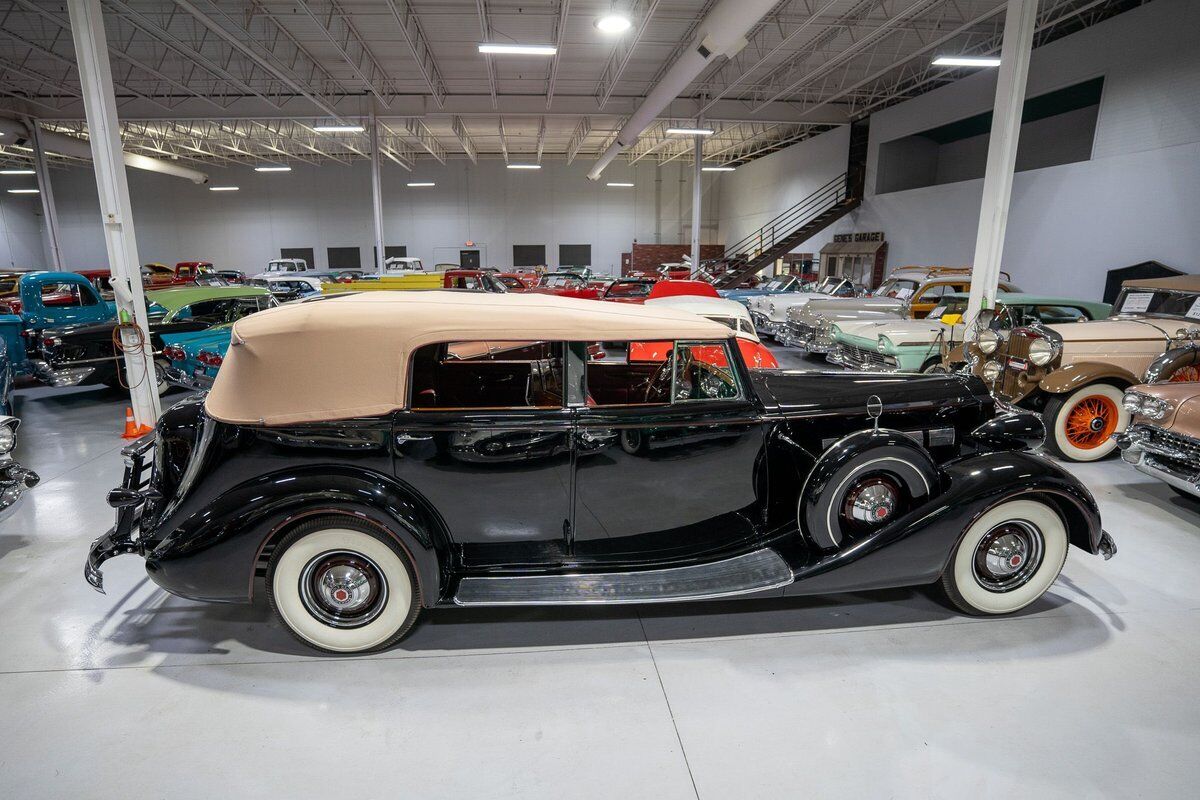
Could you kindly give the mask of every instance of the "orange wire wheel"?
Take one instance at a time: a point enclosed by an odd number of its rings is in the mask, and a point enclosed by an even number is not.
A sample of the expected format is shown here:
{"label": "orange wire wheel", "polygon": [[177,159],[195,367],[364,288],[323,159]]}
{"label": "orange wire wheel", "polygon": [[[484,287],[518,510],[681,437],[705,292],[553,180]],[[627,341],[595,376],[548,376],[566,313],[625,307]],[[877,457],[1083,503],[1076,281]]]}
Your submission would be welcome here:
{"label": "orange wire wheel", "polygon": [[1195,382],[1200,381],[1200,368],[1193,366],[1184,366],[1172,373],[1167,382]]}
{"label": "orange wire wheel", "polygon": [[1108,441],[1111,434],[1115,431],[1119,415],[1116,403],[1108,397],[1100,395],[1094,395],[1083,398],[1069,411],[1065,425],[1065,434],[1071,444],[1080,449],[1089,450],[1100,446]]}

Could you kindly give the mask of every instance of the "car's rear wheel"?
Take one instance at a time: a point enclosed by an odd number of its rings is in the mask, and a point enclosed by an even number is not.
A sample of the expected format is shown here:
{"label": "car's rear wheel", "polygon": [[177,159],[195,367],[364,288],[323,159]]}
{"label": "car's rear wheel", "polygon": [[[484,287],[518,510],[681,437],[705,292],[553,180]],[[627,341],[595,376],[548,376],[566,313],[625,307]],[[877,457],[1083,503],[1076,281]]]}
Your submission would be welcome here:
{"label": "car's rear wheel", "polygon": [[[170,384],[167,379],[166,368],[169,362],[157,358],[153,363],[153,376],[157,393],[160,397],[170,389]],[[112,376],[103,380],[103,384],[111,388],[128,389],[128,382],[126,376],[123,358],[117,361],[117,370]]]}
{"label": "car's rear wheel", "polygon": [[404,550],[385,534],[368,523],[340,515],[323,516],[300,525],[282,540],[273,553],[266,580],[269,603],[287,629],[303,642],[326,652],[355,653],[384,649],[402,638],[413,626],[421,608],[419,590],[413,565]]}
{"label": "car's rear wheel", "polygon": [[1008,500],[988,510],[970,526],[957,546],[942,579],[943,588],[953,604],[966,613],[976,615],[997,615],[1015,612],[1038,600],[1055,581],[1065,562],[1069,541],[1067,530],[1061,517],[1049,505],[1033,500]]}
{"label": "car's rear wheel", "polygon": [[947,373],[950,371],[948,367],[944,366],[941,356],[939,355],[926,360],[922,366],[920,372],[927,374],[936,374]]}
{"label": "car's rear wheel", "polygon": [[1129,426],[1129,415],[1122,406],[1123,391],[1109,383],[1096,383],[1081,388],[1064,397],[1054,396],[1047,402],[1044,415],[1048,435],[1045,446],[1053,454],[1065,460],[1085,462],[1099,460],[1113,453],[1117,446],[1110,435]]}

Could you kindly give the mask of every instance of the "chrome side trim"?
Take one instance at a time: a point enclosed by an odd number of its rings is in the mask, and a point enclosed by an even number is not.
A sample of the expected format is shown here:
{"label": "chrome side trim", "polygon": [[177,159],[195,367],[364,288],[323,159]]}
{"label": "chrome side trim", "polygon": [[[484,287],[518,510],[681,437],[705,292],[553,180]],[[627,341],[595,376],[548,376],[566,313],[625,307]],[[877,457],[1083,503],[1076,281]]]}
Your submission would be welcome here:
{"label": "chrome side trim", "polygon": [[602,604],[617,604],[651,602],[676,602],[727,597],[783,587],[792,583],[795,577],[786,562],[773,549],[765,548],[747,554],[707,564],[641,571],[582,574],[489,577],[464,577],[452,601],[459,606]]}

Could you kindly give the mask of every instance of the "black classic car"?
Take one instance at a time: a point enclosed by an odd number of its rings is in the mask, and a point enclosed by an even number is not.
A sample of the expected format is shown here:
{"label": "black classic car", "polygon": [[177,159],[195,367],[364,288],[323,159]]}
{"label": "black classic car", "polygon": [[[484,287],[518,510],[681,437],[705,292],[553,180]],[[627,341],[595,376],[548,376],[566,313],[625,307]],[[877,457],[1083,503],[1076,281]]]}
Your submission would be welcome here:
{"label": "black classic car", "polygon": [[729,597],[772,589],[809,594],[940,583],[958,609],[975,614],[1013,613],[1040,598],[1060,573],[1070,544],[1107,558],[1116,550],[1084,485],[1048,461],[1022,451],[1039,444],[1045,431],[1032,413],[999,416],[983,383],[973,376],[877,375],[749,370],[728,327],[685,312],[531,294],[501,295],[442,292],[372,292],[261,312],[236,322],[229,351],[211,392],[182,401],[163,414],[156,432],[127,447],[124,483],[109,494],[117,525],[93,543],[85,564],[85,579],[102,590],[101,565],[116,554],[139,553],[156,584],[182,597],[241,603],[263,590],[285,626],[306,643],[326,651],[357,652],[387,647],[405,634],[425,606],[629,603]]}

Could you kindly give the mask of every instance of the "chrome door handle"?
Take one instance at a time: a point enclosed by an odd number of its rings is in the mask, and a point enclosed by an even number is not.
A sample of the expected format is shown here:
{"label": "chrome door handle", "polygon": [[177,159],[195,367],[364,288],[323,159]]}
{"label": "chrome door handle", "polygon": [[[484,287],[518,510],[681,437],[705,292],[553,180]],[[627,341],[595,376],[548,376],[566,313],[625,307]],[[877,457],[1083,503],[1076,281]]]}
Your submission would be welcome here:
{"label": "chrome door handle", "polygon": [[395,437],[396,444],[402,444],[410,442],[429,441],[433,439],[433,435],[418,435],[400,434]]}

